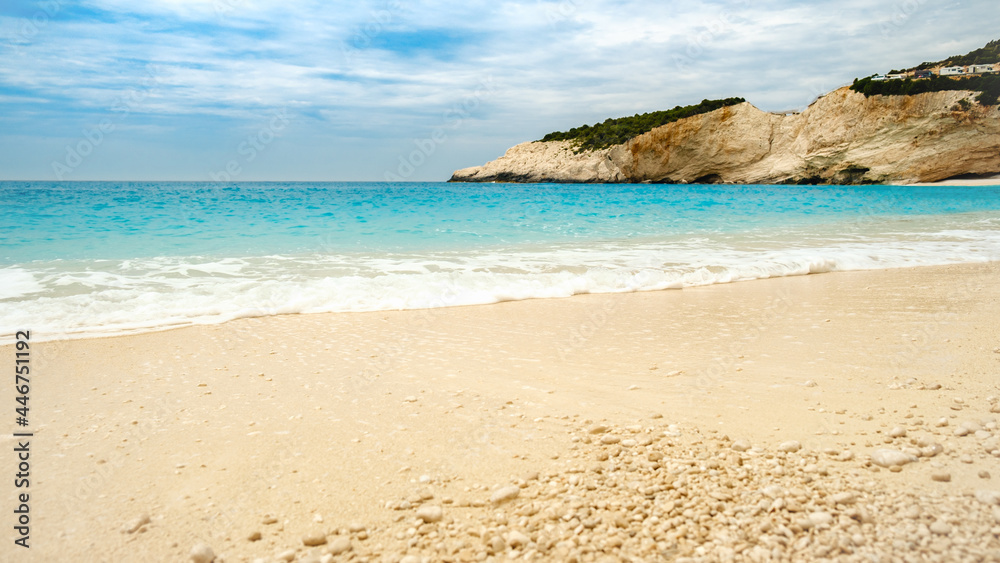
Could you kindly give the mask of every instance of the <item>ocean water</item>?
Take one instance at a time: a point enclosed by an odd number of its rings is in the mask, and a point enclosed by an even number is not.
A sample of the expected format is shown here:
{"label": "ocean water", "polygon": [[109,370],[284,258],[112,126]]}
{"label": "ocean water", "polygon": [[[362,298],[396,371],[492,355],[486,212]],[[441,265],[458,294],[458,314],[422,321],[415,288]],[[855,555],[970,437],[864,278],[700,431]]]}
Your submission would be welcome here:
{"label": "ocean water", "polygon": [[274,314],[429,308],[581,294],[657,290],[833,271],[992,261],[1000,259],[1000,186],[976,187],[634,185],[383,183],[84,183],[0,182],[0,342],[9,342],[16,330],[31,329],[36,340],[121,334]]}

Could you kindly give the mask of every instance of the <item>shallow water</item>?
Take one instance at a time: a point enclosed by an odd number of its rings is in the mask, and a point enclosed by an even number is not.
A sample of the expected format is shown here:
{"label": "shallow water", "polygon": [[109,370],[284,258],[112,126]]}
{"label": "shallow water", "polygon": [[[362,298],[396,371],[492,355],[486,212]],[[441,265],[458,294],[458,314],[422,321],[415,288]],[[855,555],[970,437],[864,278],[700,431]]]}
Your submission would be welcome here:
{"label": "shallow water", "polygon": [[37,339],[117,334],[272,314],[426,308],[589,293],[653,290],[821,272],[1000,260],[1000,186],[972,187],[480,184],[414,183],[103,183],[1,182],[0,187],[0,340],[7,342],[16,330],[31,329]]}

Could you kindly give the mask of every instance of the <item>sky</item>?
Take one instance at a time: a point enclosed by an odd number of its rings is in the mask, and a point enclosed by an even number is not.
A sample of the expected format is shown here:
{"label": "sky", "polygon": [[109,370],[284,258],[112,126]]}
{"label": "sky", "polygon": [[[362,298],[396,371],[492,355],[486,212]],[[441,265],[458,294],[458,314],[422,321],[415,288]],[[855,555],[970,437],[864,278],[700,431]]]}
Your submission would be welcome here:
{"label": "sky", "polygon": [[375,181],[444,181],[456,170],[498,158],[508,147],[581,124],[739,95],[763,110],[779,111],[804,108],[819,95],[860,77],[968,52],[1000,37],[1000,14],[994,0],[809,1],[755,0],[686,2],[617,0],[447,0],[326,2],[289,0],[0,0],[0,180]]}

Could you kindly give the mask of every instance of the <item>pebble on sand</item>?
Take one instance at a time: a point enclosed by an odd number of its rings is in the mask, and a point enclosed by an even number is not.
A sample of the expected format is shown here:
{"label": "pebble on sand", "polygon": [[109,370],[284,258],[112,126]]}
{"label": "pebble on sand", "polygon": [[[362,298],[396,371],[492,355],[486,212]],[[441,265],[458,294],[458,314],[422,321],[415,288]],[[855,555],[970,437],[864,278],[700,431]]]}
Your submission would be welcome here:
{"label": "pebble on sand", "polygon": [[930,531],[938,535],[948,535],[951,533],[952,529],[950,525],[940,520],[937,520],[929,526]]}
{"label": "pebble on sand", "polygon": [[325,545],[327,542],[326,534],[320,531],[315,531],[305,534],[302,538],[303,545],[310,547]]}
{"label": "pebble on sand", "polygon": [[793,453],[798,452],[801,448],[800,442],[793,440],[781,443],[778,447],[778,451],[786,453]]}
{"label": "pebble on sand", "polygon": [[149,524],[151,520],[148,514],[144,514],[125,524],[122,529],[123,533],[131,534],[136,532],[143,526]]}
{"label": "pebble on sand", "polygon": [[746,452],[751,448],[751,444],[745,440],[739,439],[730,444],[731,449],[738,452]]}
{"label": "pebble on sand", "polygon": [[977,490],[974,494],[975,498],[983,503],[991,505],[1000,505],[1000,491],[986,490]]}
{"label": "pebble on sand", "polygon": [[951,482],[951,474],[947,472],[943,471],[936,471],[931,474],[931,478],[933,481],[944,482]]}
{"label": "pebble on sand", "polygon": [[339,555],[351,550],[353,546],[349,538],[340,536],[342,537],[335,537],[328,547],[330,554],[335,555]]}
{"label": "pebble on sand", "polygon": [[848,505],[853,504],[857,501],[857,494],[850,491],[845,492],[837,493],[832,496],[832,499],[835,503],[840,504]]}
{"label": "pebble on sand", "polygon": [[441,521],[443,517],[443,510],[440,506],[434,505],[423,505],[416,511],[416,516],[426,523],[435,523]]}
{"label": "pebble on sand", "polygon": [[917,461],[916,457],[897,450],[889,449],[879,449],[871,454],[872,463],[879,466],[889,468],[895,466],[900,466]]}
{"label": "pebble on sand", "polygon": [[509,532],[507,539],[507,543],[512,547],[516,549],[522,547],[526,545],[530,542],[530,538],[521,532],[516,530]]}
{"label": "pebble on sand", "polygon": [[210,563],[215,560],[215,554],[211,547],[203,543],[199,543],[192,548],[190,552],[190,558],[193,563]]}
{"label": "pebble on sand", "polygon": [[520,493],[520,488],[514,485],[508,485],[497,490],[491,495],[490,500],[492,504],[499,504],[513,499],[518,497]]}
{"label": "pebble on sand", "polygon": [[827,512],[814,512],[807,517],[814,526],[825,526],[829,525],[834,522],[834,517]]}

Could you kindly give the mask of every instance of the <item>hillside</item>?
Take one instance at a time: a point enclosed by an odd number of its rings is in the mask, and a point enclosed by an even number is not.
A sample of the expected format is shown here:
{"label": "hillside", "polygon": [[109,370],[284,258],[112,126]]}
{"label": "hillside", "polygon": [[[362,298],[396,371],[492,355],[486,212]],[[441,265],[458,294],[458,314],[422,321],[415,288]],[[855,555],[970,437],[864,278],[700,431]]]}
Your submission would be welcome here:
{"label": "hillside", "polygon": [[601,149],[622,143],[657,127],[686,118],[745,102],[745,98],[730,98],[721,100],[704,100],[697,105],[677,106],[671,110],[648,113],[614,119],[610,118],[593,126],[585,125],[578,128],[573,128],[566,132],[554,132],[546,135],[541,141],[571,141],[577,151]]}
{"label": "hillside", "polygon": [[932,92],[909,96],[865,96],[845,87],[824,96],[800,114],[778,115],[762,111],[747,102],[666,124],[611,148],[576,152],[571,141],[528,142],[509,149],[503,157],[483,165],[456,171],[450,180],[458,182],[552,182],[585,183],[620,182],[772,184],[846,184],[932,182],[966,174],[1000,174],[1000,108],[972,103],[976,94],[966,91]]}
{"label": "hillside", "polygon": [[[675,183],[822,183],[841,184],[931,182],[968,174],[1000,174],[1000,74],[976,69],[976,76],[934,76],[922,79],[891,79],[868,77],[823,96],[800,114],[778,115],[762,111],[740,98],[705,100],[700,104],[606,121],[546,135],[541,141],[523,143],[508,150],[503,156],[484,165],[455,171],[450,181],[467,182],[652,182]],[[950,57],[928,67],[1000,62],[1000,39],[965,55]]]}
{"label": "hillside", "polygon": [[946,66],[963,66],[975,64],[990,64],[1000,62],[1000,39],[988,42],[986,46],[972,51],[964,55],[956,55],[937,62],[925,62],[910,70],[921,70]]}

